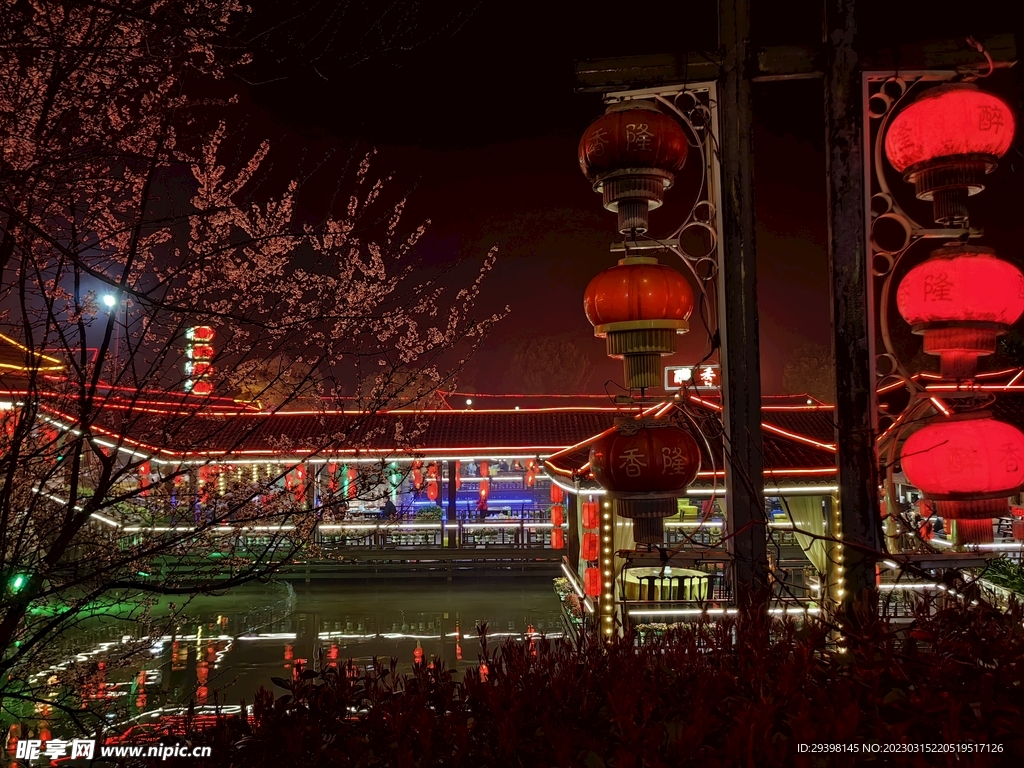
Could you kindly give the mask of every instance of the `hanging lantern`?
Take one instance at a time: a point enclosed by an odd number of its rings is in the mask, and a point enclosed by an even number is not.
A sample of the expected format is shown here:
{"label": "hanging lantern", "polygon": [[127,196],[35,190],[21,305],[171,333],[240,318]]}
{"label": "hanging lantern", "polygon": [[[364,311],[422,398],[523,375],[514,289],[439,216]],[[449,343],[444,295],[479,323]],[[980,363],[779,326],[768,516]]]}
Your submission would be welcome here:
{"label": "hanging lantern", "polygon": [[462,484],[461,477],[461,462],[456,460],[455,465],[455,478],[454,478],[456,490],[460,489]]}
{"label": "hanging lantern", "polygon": [[148,489],[150,485],[151,465],[148,460],[141,463],[138,468],[139,485],[141,490],[141,495],[144,496],[148,495]]}
{"label": "hanging lantern", "polygon": [[584,533],[582,538],[581,553],[582,559],[588,561],[596,561],[599,556],[599,537],[597,533]]}
{"label": "hanging lantern", "polygon": [[601,576],[600,569],[595,567],[588,567],[584,573],[584,591],[587,596],[592,597],[597,597],[601,595]]}
{"label": "hanging lantern", "polygon": [[651,419],[641,420],[628,418],[616,420],[616,429],[593,444],[589,456],[592,474],[614,502],[618,514],[634,520],[634,539],[641,543],[652,544],[664,541],[662,519],[678,512],[676,500],[696,478],[700,465],[700,452],[697,443],[689,433],[672,424]]}
{"label": "hanging lantern", "polygon": [[677,174],[684,166],[688,151],[688,141],[685,131],[677,121],[661,112],[653,100],[629,100],[612,105],[586,129],[579,145],[578,156],[581,169],[596,192],[602,194],[604,208],[618,214],[618,230],[622,233],[642,233],[648,230],[649,211],[663,205],[665,190],[671,187]]}
{"label": "hanging lantern", "polygon": [[969,83],[953,83],[935,87],[904,109],[893,120],[885,136],[885,153],[890,162],[906,181],[914,184],[917,198],[933,202],[933,217],[936,223],[961,227],[968,219],[966,205],[967,197],[984,190],[983,177],[996,168],[998,159],[1010,148],[1015,130],[1013,111],[1001,100]]}
{"label": "hanging lantern", "polygon": [[910,270],[900,283],[897,295],[897,308],[914,332],[924,337],[924,352],[939,356],[942,375],[947,378],[971,378],[976,373],[979,357],[995,352],[997,337],[1006,333],[1024,312],[1024,275],[1016,266],[996,257],[993,249],[974,246],[954,246],[934,250],[929,259]]}
{"label": "hanging lantern", "polygon": [[564,511],[564,507],[560,504],[556,504],[551,507],[551,520],[552,526],[557,528],[562,526],[565,522]]}
{"label": "hanging lantern", "polygon": [[581,507],[582,527],[586,529],[595,529],[599,527],[599,505],[597,502],[590,501],[582,503]]}
{"label": "hanging lantern", "polygon": [[553,504],[561,504],[564,499],[564,491],[560,486],[553,482],[552,481],[550,488],[550,499]]}
{"label": "hanging lantern", "polygon": [[688,320],[694,305],[693,291],[683,275],[652,257],[629,257],[619,260],[617,265],[603,271],[591,280],[585,292],[584,303],[585,314],[594,327],[595,336],[606,339],[606,349],[609,356],[623,359],[627,387],[631,389],[661,386],[661,357],[676,352],[676,336],[689,330]]}
{"label": "hanging lantern", "polygon": [[479,496],[482,502],[486,502],[489,495],[489,480],[485,479],[481,479],[479,486]]}
{"label": "hanging lantern", "polygon": [[1024,540],[1024,507],[1014,505],[1010,507],[1012,522],[1012,538],[1017,541]]}
{"label": "hanging lantern", "polygon": [[945,519],[956,520],[956,538],[958,543],[985,543],[994,540],[991,519],[1007,514],[1009,496],[1024,486],[1024,434],[1014,426],[993,419],[990,413],[982,411],[933,420],[906,439],[901,450],[901,466],[909,481],[921,491],[924,497],[933,503],[937,514]]}
{"label": "hanging lantern", "polygon": [[349,466],[346,472],[346,477],[348,482],[347,493],[347,497],[350,499],[355,499],[358,494],[358,488],[356,482],[358,475],[358,469],[354,466]]}
{"label": "hanging lantern", "polygon": [[560,528],[553,528],[551,534],[551,547],[554,549],[564,549],[565,545],[565,536],[564,531]]}
{"label": "hanging lantern", "polygon": [[426,486],[426,490],[427,498],[431,501],[435,501],[438,499],[439,495],[438,483],[435,480],[434,482],[428,481]]}
{"label": "hanging lantern", "polygon": [[423,475],[422,470],[415,468],[411,471],[412,476],[413,486],[415,490],[420,491],[423,487]]}
{"label": "hanging lantern", "polygon": [[533,488],[535,481],[535,471],[532,469],[528,469],[525,474],[525,484],[527,488]]}
{"label": "hanging lantern", "polygon": [[479,476],[485,478],[489,476],[489,463],[486,461],[481,461],[478,466]]}

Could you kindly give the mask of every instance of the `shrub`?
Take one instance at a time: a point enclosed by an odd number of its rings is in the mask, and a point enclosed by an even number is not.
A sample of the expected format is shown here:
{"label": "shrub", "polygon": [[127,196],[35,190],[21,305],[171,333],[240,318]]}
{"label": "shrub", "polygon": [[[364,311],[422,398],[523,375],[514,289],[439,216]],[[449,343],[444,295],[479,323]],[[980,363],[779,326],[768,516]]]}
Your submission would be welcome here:
{"label": "shrub", "polygon": [[[351,667],[304,673],[298,682],[274,681],[289,689],[282,697],[261,689],[248,720],[224,717],[207,730],[193,729],[188,740],[213,746],[213,759],[188,761],[195,768],[325,766],[344,768],[508,767],[641,768],[891,765],[902,766],[990,766],[1019,764],[1024,755],[1024,616],[1016,604],[1005,614],[987,607],[947,610],[916,620],[909,630],[879,622],[866,628],[845,653],[835,652],[823,625],[726,620],[669,629],[637,644],[631,636],[607,645],[586,639],[576,647],[566,639],[505,643],[493,654],[483,637],[481,656],[488,673],[470,670],[457,682],[448,669],[419,667],[410,675],[398,675],[395,662],[368,672]],[[1002,753],[888,754],[807,754],[798,752],[797,744],[837,743],[861,746],[866,742],[921,744],[987,743],[1001,746]]]}

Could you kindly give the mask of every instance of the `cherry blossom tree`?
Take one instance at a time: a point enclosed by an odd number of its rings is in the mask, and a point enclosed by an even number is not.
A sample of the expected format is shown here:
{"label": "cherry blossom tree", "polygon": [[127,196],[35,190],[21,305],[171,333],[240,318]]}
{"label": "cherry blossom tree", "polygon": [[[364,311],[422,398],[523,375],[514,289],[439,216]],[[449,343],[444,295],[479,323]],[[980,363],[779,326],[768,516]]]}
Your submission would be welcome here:
{"label": "cherry blossom tree", "polygon": [[[283,172],[268,141],[248,136],[228,78],[251,60],[230,33],[243,8],[234,0],[0,0],[0,330],[5,338],[0,357],[0,591],[0,699],[9,710],[42,701],[80,719],[90,712],[77,697],[96,662],[60,662],[54,640],[88,617],[122,607],[144,624],[140,636],[164,631],[150,610],[155,595],[177,599],[263,577],[302,552],[316,523],[317,509],[281,488],[281,475],[234,473],[204,465],[212,439],[240,447],[266,419],[241,428],[235,419],[211,420],[210,413],[240,408],[232,401],[246,372],[262,371],[243,399],[264,400],[271,411],[301,405],[320,415],[302,447],[310,455],[370,439],[370,418],[349,420],[341,432],[327,419],[328,396],[359,392],[367,415],[413,389],[423,395],[448,382],[499,315],[474,316],[474,303],[497,255],[492,251],[462,279],[456,267],[433,275],[417,267],[416,246],[427,224],[406,226],[403,199],[395,199],[367,155],[327,193],[312,172]],[[182,392],[199,369],[185,367],[189,328],[214,329],[213,355],[200,372],[209,396]],[[196,460],[155,464],[144,445],[167,446]],[[256,545],[222,533],[259,524],[271,532]],[[152,643],[141,639],[109,652],[111,666]],[[203,498],[204,473],[220,485],[215,502]],[[187,526],[174,523],[177,508],[189,509]],[[214,546],[224,554],[214,565],[204,555]],[[280,446],[297,450],[283,431]]]}

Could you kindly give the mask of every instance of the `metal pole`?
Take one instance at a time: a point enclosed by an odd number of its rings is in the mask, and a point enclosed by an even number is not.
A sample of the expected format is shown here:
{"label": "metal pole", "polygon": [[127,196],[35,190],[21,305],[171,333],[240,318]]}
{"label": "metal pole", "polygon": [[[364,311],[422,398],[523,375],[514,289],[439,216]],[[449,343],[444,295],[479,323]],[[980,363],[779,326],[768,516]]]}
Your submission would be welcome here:
{"label": "metal pole", "polygon": [[878,599],[875,587],[875,557],[857,546],[879,552],[881,544],[877,459],[875,451],[874,344],[872,285],[866,247],[864,120],[863,84],[854,43],[857,30],[854,15],[855,0],[826,0],[828,66],[825,77],[826,160],[829,225],[829,252],[833,341],[836,371],[836,432],[839,496],[838,531],[834,534],[844,542],[836,547],[836,563],[830,563],[833,596],[848,608],[857,600],[866,600],[871,606]]}
{"label": "metal pole", "polygon": [[755,220],[753,190],[751,85],[746,70],[750,28],[750,0],[721,0],[719,4],[719,41],[724,54],[720,98],[723,239],[719,267],[719,323],[726,452],[726,503],[734,570],[735,597],[740,604],[763,603],[767,595],[767,569],[766,522],[763,497],[763,467],[758,316],[756,286]]}

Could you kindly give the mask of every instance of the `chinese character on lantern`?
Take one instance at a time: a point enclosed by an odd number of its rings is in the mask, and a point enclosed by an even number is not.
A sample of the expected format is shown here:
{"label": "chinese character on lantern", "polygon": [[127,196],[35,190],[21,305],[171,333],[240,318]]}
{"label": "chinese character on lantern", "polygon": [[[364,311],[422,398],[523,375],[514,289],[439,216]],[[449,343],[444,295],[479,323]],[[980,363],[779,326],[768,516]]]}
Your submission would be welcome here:
{"label": "chinese character on lantern", "polygon": [[624,451],[620,456],[621,461],[620,468],[625,469],[627,477],[638,477],[641,473],[641,469],[647,467],[646,456],[637,449],[634,448]]}
{"label": "chinese character on lantern", "polygon": [[647,123],[630,123],[626,125],[626,142],[628,149],[632,144],[631,148],[640,151],[648,151],[652,149],[652,141],[654,134],[650,131]]}
{"label": "chinese character on lantern", "polygon": [[945,273],[938,273],[940,274],[930,275],[925,278],[924,285],[924,297],[926,301],[952,301],[951,291],[954,284],[947,277]]}
{"label": "chinese character on lantern", "polygon": [[683,450],[679,447],[662,447],[662,454],[663,474],[682,475],[687,474],[690,468],[689,456],[684,454]]}

